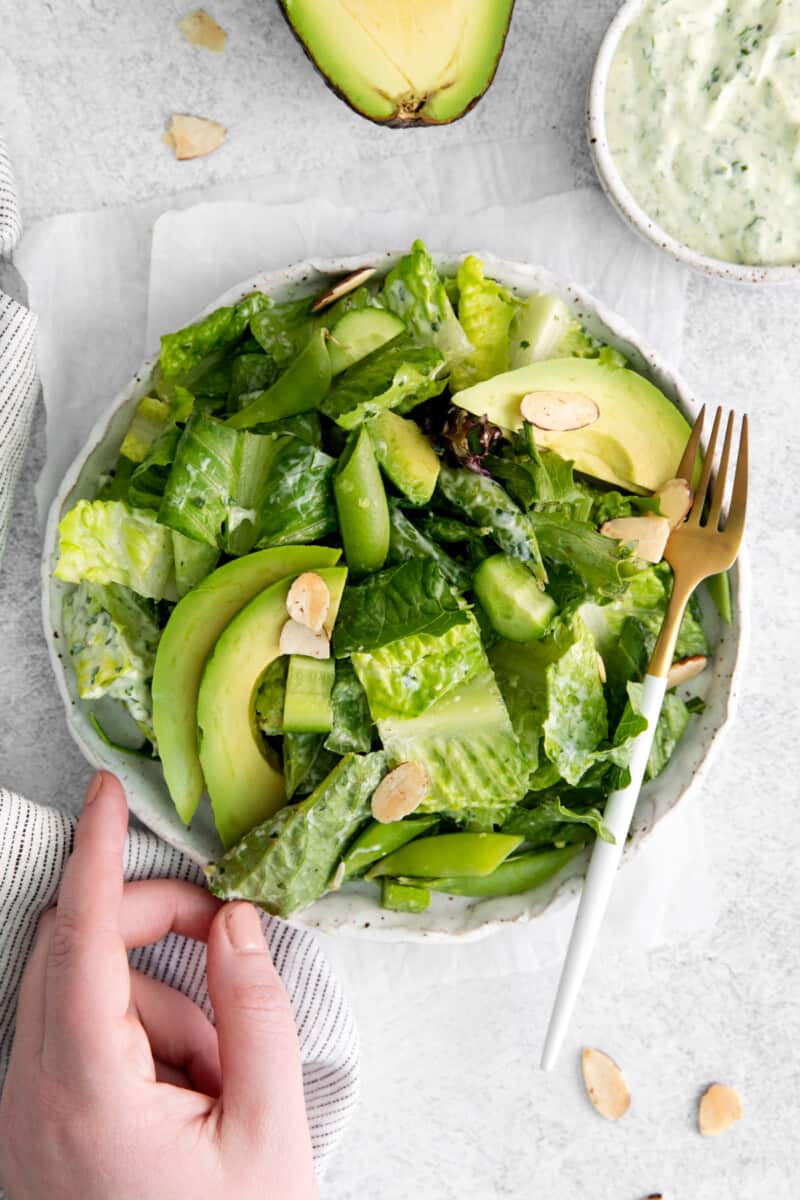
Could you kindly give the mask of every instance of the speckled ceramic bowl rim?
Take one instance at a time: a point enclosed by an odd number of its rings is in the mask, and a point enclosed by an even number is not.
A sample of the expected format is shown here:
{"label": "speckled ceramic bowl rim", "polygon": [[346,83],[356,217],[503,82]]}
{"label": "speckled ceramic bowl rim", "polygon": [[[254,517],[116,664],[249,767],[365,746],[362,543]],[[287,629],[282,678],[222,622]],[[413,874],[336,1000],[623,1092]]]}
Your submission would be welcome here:
{"label": "speckled ceramic bowl rim", "polygon": [[[210,856],[198,849],[205,832],[183,828],[169,801],[158,761],[129,758],[107,747],[88,719],[88,706],[77,699],[73,676],[61,657],[61,600],[65,586],[52,578],[58,550],[58,522],[79,496],[91,494],[97,475],[86,470],[110,444],[114,458],[137,399],[144,394],[157,358],[147,358],[129,385],[118,394],[92,428],[85,445],[68,470],[49,512],[42,557],[42,592],[44,632],[57,685],[64,702],[69,731],[91,766],[117,772],[126,790],[132,813],[162,838],[201,864]],[[291,918],[290,923],[305,928],[375,940],[448,942],[476,940],[507,926],[528,922],[567,903],[580,889],[586,863],[585,853],[571,862],[555,879],[533,892],[500,900],[462,901],[455,897],[434,897],[435,901],[454,901],[435,913],[416,915],[385,912],[376,901],[373,890],[333,892]],[[719,666],[722,695],[716,702],[717,713],[694,719],[713,722],[708,730],[697,728],[683,740],[664,775],[644,790],[622,861],[630,861],[653,829],[695,790],[710,769],[724,730],[734,716],[738,697],[738,680],[749,634],[750,583],[746,550],[733,570],[734,620],[731,643],[726,648],[727,666]],[[482,256],[489,274],[524,295],[539,289],[560,295],[592,330],[622,348],[637,369],[652,377],[676,402],[690,421],[699,408],[684,382],[636,334],[627,322],[581,289],[540,267],[499,258],[487,252],[471,251]],[[321,292],[331,280],[368,263],[384,271],[401,255],[393,251],[380,251],[350,259],[312,260],[277,271],[259,273],[229,289],[198,314],[198,318],[257,289],[280,297]],[[455,252],[434,254],[439,265],[451,268],[464,256]]]}
{"label": "speckled ceramic bowl rim", "polygon": [[599,49],[589,87],[587,111],[587,134],[591,153],[598,178],[609,200],[625,221],[643,238],[678,261],[706,275],[722,278],[730,282],[756,284],[783,284],[800,282],[800,264],[774,265],[746,265],[729,262],[699,253],[666,232],[648,215],[629,191],[618,170],[608,142],[605,114],[606,90],[610,70],[621,36],[647,0],[626,0],[609,26]]}

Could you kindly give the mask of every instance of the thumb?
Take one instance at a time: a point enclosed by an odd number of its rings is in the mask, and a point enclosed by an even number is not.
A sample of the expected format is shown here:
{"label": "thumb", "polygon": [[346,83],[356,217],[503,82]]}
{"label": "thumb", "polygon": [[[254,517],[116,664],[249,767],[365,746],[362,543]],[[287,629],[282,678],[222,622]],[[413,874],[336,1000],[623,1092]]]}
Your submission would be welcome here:
{"label": "thumb", "polygon": [[[280,1148],[282,1157],[294,1163],[293,1189],[305,1158],[311,1171],[311,1148],[303,1092],[300,1053],[289,999],[266,946],[258,910],[247,902],[226,903],[216,915],[209,932],[207,965],[209,993],[214,1008],[222,1076],[223,1138],[247,1142],[252,1146]],[[276,1195],[295,1195],[294,1190],[282,1191],[276,1184]]]}

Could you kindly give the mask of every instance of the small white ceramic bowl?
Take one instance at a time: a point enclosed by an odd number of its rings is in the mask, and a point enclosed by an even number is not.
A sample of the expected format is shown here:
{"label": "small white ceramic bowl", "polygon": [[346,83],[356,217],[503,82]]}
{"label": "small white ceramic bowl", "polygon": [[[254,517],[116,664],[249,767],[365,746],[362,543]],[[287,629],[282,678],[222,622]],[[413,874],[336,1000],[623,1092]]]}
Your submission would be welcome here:
{"label": "small white ceramic bowl", "polygon": [[614,207],[635,232],[676,260],[704,274],[739,283],[764,284],[797,283],[800,279],[800,264],[780,265],[743,265],[705,255],[674,238],[654,222],[628,189],[617,167],[609,146],[606,128],[606,89],[611,66],[622,36],[646,0],[626,0],[611,23],[600,46],[589,87],[587,111],[587,134],[591,153],[600,184]]}
{"label": "small white ceramic bowl", "polygon": [[[44,626],[53,668],[65,706],[69,730],[91,765],[116,772],[124,785],[132,812],[157,834],[202,864],[218,856],[220,847],[206,800],[188,829],[182,825],[171,802],[158,761],[132,757],[108,748],[88,718],[94,712],[111,735],[123,739],[129,719],[117,702],[105,700],[89,703],[78,698],[75,677],[63,651],[62,600],[67,586],[52,578],[58,555],[58,522],[78,499],[94,495],[98,477],[112,468],[138,400],[148,392],[156,357],[151,357],[95,424],[86,446],[71,466],[51,507],[45,537],[42,568]],[[416,915],[382,910],[374,885],[354,884],[329,894],[291,920],[295,925],[383,940],[439,941],[476,939],[509,924],[529,921],[577,893],[586,865],[586,855],[578,856],[559,876],[532,893],[499,899],[468,899],[435,894],[428,912]],[[707,770],[721,734],[734,713],[737,669],[745,639],[749,602],[747,565],[743,554],[732,573],[734,624],[724,629],[709,604],[705,605],[706,624],[715,647],[711,667],[693,682],[692,690],[702,695],[707,707],[693,721],[664,774],[643,789],[625,856],[631,857],[652,828],[684,798]],[[503,260],[483,252],[487,273],[523,297],[539,290],[561,296],[594,335],[622,351],[635,369],[650,378],[692,421],[698,408],[683,384],[651,350],[643,346],[627,323],[582,291],[541,268]],[[379,252],[354,259],[305,262],[281,271],[257,274],[217,298],[200,316],[258,289],[281,301],[320,293],[336,277],[370,263],[383,275],[400,255],[395,252]],[[441,269],[455,274],[460,257],[440,254],[434,256]]]}

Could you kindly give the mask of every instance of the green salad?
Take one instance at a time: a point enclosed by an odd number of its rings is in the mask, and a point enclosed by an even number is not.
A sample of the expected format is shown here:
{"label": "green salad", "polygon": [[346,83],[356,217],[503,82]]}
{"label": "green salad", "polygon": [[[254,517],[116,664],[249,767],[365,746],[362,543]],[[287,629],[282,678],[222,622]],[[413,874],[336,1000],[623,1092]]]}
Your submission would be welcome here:
{"label": "green salad", "polygon": [[[528,892],[556,874],[594,837],[611,838],[602,818],[606,796],[625,779],[632,741],[645,724],[639,706],[641,683],[673,583],[662,549],[688,504],[689,486],[674,477],[690,429],[678,409],[617,351],[594,338],[560,298],[539,293],[521,297],[490,278],[473,255],[443,278],[420,241],[382,278],[364,269],[320,296],[279,303],[257,291],[162,339],[159,361],[126,433],[113,471],[62,518],[56,578],[75,585],[64,593],[63,630],[81,698],[118,700],[138,727],[140,744],[118,749],[158,756],[176,810],[187,825],[207,793],[225,853],[206,869],[212,889],[222,897],[246,897],[285,917],[332,891],[366,879],[387,908],[421,913],[436,892],[473,898]],[[701,702],[669,690],[647,769],[651,779],[664,769]],[[688,680],[704,668],[711,649],[695,599],[682,624],[671,684]],[[723,618],[731,619],[727,580],[718,578],[710,589]]]}

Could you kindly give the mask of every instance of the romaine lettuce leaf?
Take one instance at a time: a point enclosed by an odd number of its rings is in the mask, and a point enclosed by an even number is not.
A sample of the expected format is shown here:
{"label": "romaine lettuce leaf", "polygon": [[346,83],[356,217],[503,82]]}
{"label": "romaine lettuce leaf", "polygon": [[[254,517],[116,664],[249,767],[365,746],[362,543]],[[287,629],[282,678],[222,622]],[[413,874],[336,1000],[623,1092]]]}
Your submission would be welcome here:
{"label": "romaine lettuce leaf", "polygon": [[320,405],[321,411],[345,429],[351,429],[386,408],[405,413],[423,401],[440,394],[448,381],[441,377],[444,365],[442,354],[434,347],[416,345],[406,334],[401,334],[359,361],[336,377],[327,395]]}
{"label": "romaine lettuce leaf", "polygon": [[[627,579],[624,592],[600,609],[588,607],[583,614],[590,623],[601,654],[605,657],[611,645],[620,637],[624,621],[628,617],[635,617],[645,631],[647,655],[651,653],[662,623],[672,586],[672,572],[668,564],[663,562],[639,570]],[[699,603],[694,595],[690,601],[680,629],[675,655],[676,659],[694,655],[708,655],[710,651],[708,639],[704,631]]]}
{"label": "romaine lettuce leaf", "polygon": [[449,369],[469,354],[473,347],[456,316],[444,285],[424,244],[419,240],[414,242],[410,252],[397,263],[386,276],[382,294],[387,307],[401,317],[420,342],[435,346],[443,354]]}
{"label": "romaine lettuce leaf", "polygon": [[187,423],[176,448],[174,462],[167,481],[158,515],[159,521],[186,536],[213,546],[221,546],[223,526],[228,516],[234,473],[234,459],[240,435],[224,423],[201,413],[194,413]]}
{"label": "romaine lettuce leaf", "polygon": [[326,749],[324,745],[326,735],[314,733],[295,733],[285,732],[283,739],[283,761],[287,799],[291,800],[296,795],[307,795],[320,785],[336,764],[338,756]]}
{"label": "romaine lettuce leaf", "polygon": [[464,469],[454,468],[442,464],[436,489],[438,493],[476,525],[490,530],[492,537],[501,550],[527,563],[535,577],[543,585],[547,578],[536,533],[528,515],[522,512],[501,486],[488,476]]}
{"label": "romaine lettuce leaf", "polygon": [[274,362],[279,370],[283,371],[297,356],[306,344],[317,322],[310,312],[311,300],[303,299],[280,304],[275,304],[270,300],[255,313],[250,321],[251,333],[263,350]]}
{"label": "romaine lettuce leaf", "polygon": [[127,496],[131,507],[159,510],[182,432],[176,424],[169,424],[163,431],[131,474]]}
{"label": "romaine lettuce leaf", "polygon": [[400,562],[417,557],[429,557],[437,564],[445,578],[459,590],[464,591],[471,587],[473,573],[454,559],[430,538],[420,531],[396,504],[390,503],[390,519],[391,523],[389,557],[392,562]]}
{"label": "romaine lettuce leaf", "polygon": [[333,647],[336,658],[345,657],[355,652],[373,651],[399,638],[424,633],[435,636],[443,634],[453,626],[468,623],[469,615],[464,604],[432,560],[415,558],[369,576],[362,584],[345,588],[334,632]]}
{"label": "romaine lettuce leaf", "polygon": [[483,827],[502,822],[527,790],[529,766],[522,753],[491,670],[487,670],[449,692],[420,716],[409,718],[384,714],[376,722],[391,765],[406,761],[417,761],[425,767],[429,780],[429,793],[416,811],[441,813],[461,823],[477,824]]}
{"label": "romaine lettuce leaf", "polygon": [[212,572],[219,559],[219,553],[216,548],[189,538],[173,529],[172,534],[176,589],[179,600]]}
{"label": "romaine lettuce leaf", "polygon": [[228,407],[230,411],[236,411],[246,405],[251,398],[249,394],[269,388],[276,380],[278,373],[278,368],[273,358],[265,353],[243,353],[235,357],[231,365],[230,380],[228,395]]}
{"label": "romaine lettuce leaf", "polygon": [[370,799],[386,771],[386,756],[382,753],[345,756],[309,797],[299,803],[285,807],[273,817],[250,832],[217,863],[206,870],[212,892],[225,899],[241,898],[253,900],[271,912],[285,917],[313,902],[326,890],[342,854],[360,828],[370,819]]}
{"label": "romaine lettuce leaf", "polygon": [[166,382],[184,381],[211,356],[224,350],[242,337],[255,314],[271,305],[271,300],[256,291],[234,305],[220,308],[198,322],[178,331],[162,336],[159,364],[161,375]]}
{"label": "romaine lettuce leaf", "polygon": [[409,717],[418,716],[444,695],[482,671],[486,671],[488,664],[477,624],[471,616],[467,623],[453,626],[443,634],[436,636],[422,633],[400,638],[371,652],[353,654],[351,661],[367,695],[371,713],[394,713]]}
{"label": "romaine lettuce leaf", "polygon": [[288,664],[288,656],[282,655],[273,660],[267,668],[261,680],[256,695],[255,708],[256,724],[266,736],[275,736],[283,734],[283,714]]}
{"label": "romaine lettuce leaf", "polygon": [[575,617],[571,626],[561,631],[555,640],[562,652],[545,669],[547,714],[543,725],[544,749],[549,760],[556,765],[562,778],[575,786],[591,764],[593,753],[608,736],[607,709],[599,673],[595,644],[589,629],[579,617]]}
{"label": "romaine lettuce leaf", "polygon": [[152,719],[152,698],[150,689],[157,647],[161,632],[153,605],[127,588],[116,584],[105,585],[83,582],[64,597],[63,626],[66,646],[76,674],[79,695],[86,700],[107,696],[122,701],[143,733],[151,742],[155,742]]}
{"label": "romaine lettuce leaf", "polygon": [[484,461],[489,472],[505,486],[511,496],[525,509],[535,508],[539,511],[559,511],[573,520],[588,521],[595,497],[588,487],[575,481],[572,462],[562,458],[552,451],[538,449],[531,434],[531,426],[526,424],[522,434],[514,435],[513,444],[501,455],[492,455]]}
{"label": "romaine lettuce leaf", "polygon": [[259,508],[259,530],[257,544],[259,548],[313,542],[336,531],[338,525],[332,491],[332,479],[336,460],[314,446],[296,437],[288,436],[277,439],[276,449],[265,485],[265,497]]}
{"label": "romaine lettuce leaf", "polygon": [[602,793],[579,789],[564,789],[539,792],[534,802],[517,807],[503,826],[503,832],[522,835],[532,848],[555,843],[586,839],[587,828],[603,840],[614,844],[615,838],[605,824],[601,810],[597,805],[603,803]]}
{"label": "romaine lettuce leaf", "polygon": [[457,362],[451,372],[450,386],[453,391],[464,389],[509,369],[509,329],[519,302],[506,288],[485,276],[482,262],[476,256],[467,256],[459,267],[457,281],[459,292],[458,317],[462,327],[473,348],[471,353]]}
{"label": "romaine lettuce leaf", "polygon": [[624,593],[631,576],[642,569],[639,560],[633,557],[630,548],[615,539],[605,537],[587,522],[575,521],[559,512],[532,512],[526,515],[535,534],[543,558],[568,568],[579,578],[590,592],[600,597],[617,597]]}
{"label": "romaine lettuce leaf", "polygon": [[[652,779],[659,775],[667,765],[676,747],[686,730],[690,717],[690,712],[683,700],[674,692],[667,691],[656,728],[653,745],[649,756],[645,779]],[[632,682],[627,686],[631,708],[636,715],[640,715],[643,684]]]}
{"label": "romaine lettuce leaf", "polygon": [[161,434],[171,418],[170,406],[158,398],[146,396],[139,401],[130,425],[120,448],[120,454],[135,463],[140,463],[145,458],[153,444]]}
{"label": "romaine lettuce leaf", "polygon": [[59,526],[60,540],[60,557],[54,573],[55,577],[66,582],[119,583],[145,597],[155,599],[174,598],[173,561],[171,532],[156,521],[155,513],[144,509],[133,509],[123,501],[80,500],[62,519]]}
{"label": "romaine lettuce leaf", "polygon": [[322,436],[320,418],[318,413],[313,410],[254,426],[249,432],[262,435],[275,434],[290,434],[311,445],[322,448]]}
{"label": "romaine lettuce leaf", "polygon": [[336,661],[336,673],[331,699],[333,715],[332,728],[325,740],[325,748],[337,754],[366,753],[371,749],[373,736],[373,725],[366,694],[349,659],[341,659]]}

